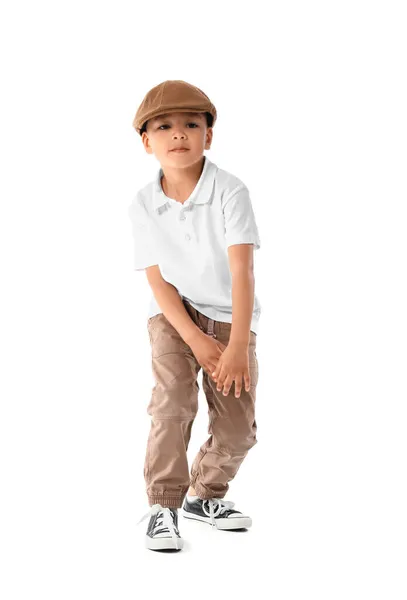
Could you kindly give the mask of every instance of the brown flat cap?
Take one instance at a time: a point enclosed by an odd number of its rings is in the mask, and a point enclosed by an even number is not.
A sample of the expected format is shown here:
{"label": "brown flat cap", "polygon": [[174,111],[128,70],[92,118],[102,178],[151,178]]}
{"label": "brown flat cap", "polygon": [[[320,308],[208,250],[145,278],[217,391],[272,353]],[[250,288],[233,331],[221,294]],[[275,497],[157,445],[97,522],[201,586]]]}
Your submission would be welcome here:
{"label": "brown flat cap", "polygon": [[214,126],[217,116],[217,111],[206,94],[201,90],[193,85],[181,80],[167,80],[154,87],[147,93],[139,107],[133,122],[133,126],[141,136],[142,127],[146,121],[160,115],[172,112],[209,112],[212,116]]}

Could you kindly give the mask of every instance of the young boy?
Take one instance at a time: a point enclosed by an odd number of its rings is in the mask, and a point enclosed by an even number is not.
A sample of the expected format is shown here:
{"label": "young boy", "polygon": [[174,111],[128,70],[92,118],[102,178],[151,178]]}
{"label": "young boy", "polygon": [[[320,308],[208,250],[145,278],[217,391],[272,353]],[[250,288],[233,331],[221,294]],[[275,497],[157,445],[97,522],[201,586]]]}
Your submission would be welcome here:
{"label": "young boy", "polygon": [[[144,474],[150,510],[139,522],[150,516],[145,545],[151,549],[181,549],[183,545],[178,523],[178,507],[184,517],[208,523],[218,529],[235,529],[251,527],[251,518],[234,509],[234,503],[223,499],[249,449],[256,444],[255,400],[258,371],[256,340],[261,306],[254,292],[253,251],[261,246],[248,189],[242,181],[209,160],[204,151],[210,149],[217,112],[210,100],[199,88],[181,80],[167,80],[150,90],[137,110],[133,125],[140,135],[146,152],[155,156],[161,165],[156,178],[137,193],[129,209],[135,244],[135,270],[145,270],[152,292],[148,322],[148,329],[152,351],[152,365],[155,383],[147,412],[152,417],[146,452]],[[197,374],[203,369],[203,387],[208,405],[210,437],[201,447],[193,463],[189,477],[187,453],[193,422],[198,410],[198,391]]]}

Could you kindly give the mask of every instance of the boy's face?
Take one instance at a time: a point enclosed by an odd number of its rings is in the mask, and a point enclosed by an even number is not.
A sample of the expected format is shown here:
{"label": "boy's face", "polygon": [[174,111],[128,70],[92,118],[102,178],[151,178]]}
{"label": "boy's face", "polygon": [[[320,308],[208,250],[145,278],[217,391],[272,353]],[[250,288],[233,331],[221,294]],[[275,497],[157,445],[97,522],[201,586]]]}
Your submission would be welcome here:
{"label": "boy's face", "polygon": [[[184,168],[194,163],[202,157],[204,150],[210,148],[213,132],[213,127],[207,127],[206,117],[204,113],[173,112],[148,120],[147,129],[142,135],[142,141],[147,153],[154,154],[162,166]],[[187,147],[186,152],[174,152],[173,148]]]}

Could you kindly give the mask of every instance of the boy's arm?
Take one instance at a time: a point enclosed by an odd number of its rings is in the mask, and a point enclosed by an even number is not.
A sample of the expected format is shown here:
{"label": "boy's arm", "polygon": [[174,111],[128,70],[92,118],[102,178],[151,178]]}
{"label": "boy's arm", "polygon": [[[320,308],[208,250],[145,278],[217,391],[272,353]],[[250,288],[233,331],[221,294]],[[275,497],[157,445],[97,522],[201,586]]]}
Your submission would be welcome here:
{"label": "boy's arm", "polygon": [[229,265],[232,281],[232,324],[229,344],[248,345],[250,341],[250,329],[254,304],[254,292],[255,282],[253,270],[253,253],[260,248],[260,239],[248,188],[242,181],[225,199],[223,205],[226,244],[228,251]]}
{"label": "boy's arm", "polygon": [[243,345],[248,346],[250,339],[250,330],[254,300],[254,293],[255,281],[253,269],[253,244],[236,244],[228,247],[228,252],[229,262],[232,279],[232,324],[229,344]]}
{"label": "boy's arm", "polygon": [[176,288],[171,284],[164,280],[158,265],[154,265],[145,269],[148,281],[153,292],[155,298],[164,315],[186,343],[190,345],[195,337],[201,333],[200,329],[193,321],[188,313]]}

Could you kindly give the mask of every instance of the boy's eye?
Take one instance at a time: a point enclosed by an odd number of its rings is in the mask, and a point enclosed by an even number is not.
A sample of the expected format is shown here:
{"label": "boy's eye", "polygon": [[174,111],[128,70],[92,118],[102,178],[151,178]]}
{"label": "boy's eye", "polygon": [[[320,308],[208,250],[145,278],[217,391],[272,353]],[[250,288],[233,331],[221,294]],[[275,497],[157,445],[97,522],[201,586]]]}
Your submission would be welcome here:
{"label": "boy's eye", "polygon": [[[186,124],[188,125],[192,125],[196,126],[194,128],[199,126],[196,123],[192,122],[189,123]],[[161,125],[157,128],[160,129],[163,127],[169,127],[169,125],[165,124],[166,125]]]}

